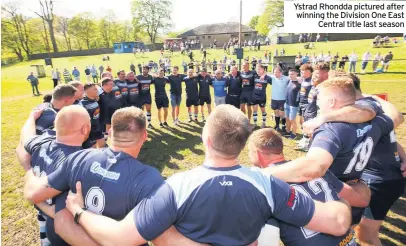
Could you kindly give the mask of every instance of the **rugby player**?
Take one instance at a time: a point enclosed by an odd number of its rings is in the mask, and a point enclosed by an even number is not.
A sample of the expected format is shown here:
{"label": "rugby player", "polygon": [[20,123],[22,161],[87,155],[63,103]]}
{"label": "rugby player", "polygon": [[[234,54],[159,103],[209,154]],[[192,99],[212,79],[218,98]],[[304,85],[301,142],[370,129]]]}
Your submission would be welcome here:
{"label": "rugby player", "polygon": [[[116,111],[112,118],[111,139],[111,148],[83,150],[72,154],[61,163],[58,169],[49,175],[40,178],[34,176],[31,172],[27,172],[24,193],[26,198],[35,203],[54,197],[65,191],[80,189],[86,199],[81,208],[109,217],[115,220],[121,220],[139,203],[146,197],[150,196],[163,183],[163,179],[157,169],[148,165],[144,165],[136,159],[147,136],[145,116],[140,108],[130,107]],[[83,215],[78,213],[73,217],[65,207],[65,199],[57,198],[55,212],[55,230],[64,240],[73,245],[89,245],[76,233],[82,228],[77,225]],[[79,186],[76,185],[79,180],[81,182]]]}
{"label": "rugby player", "polygon": [[202,122],[205,122],[204,109],[204,104],[208,105],[207,106],[208,112],[209,115],[211,112],[211,103],[210,86],[211,82],[212,84],[212,79],[210,75],[207,74],[207,69],[203,68],[199,75],[197,76],[199,87],[199,102],[201,110]]}
{"label": "rugby player", "polygon": [[254,125],[256,128],[257,124],[258,112],[258,106],[260,107],[262,114],[262,118],[263,122],[261,127],[264,128],[266,127],[266,120],[267,114],[265,109],[266,101],[266,89],[268,84],[272,84],[272,78],[265,73],[264,66],[260,64],[258,65],[257,66],[257,74],[255,75],[254,82],[254,88],[252,94],[252,105],[254,105],[253,112]]}
{"label": "rugby player", "polygon": [[[308,105],[309,92],[310,92],[312,85],[312,77],[313,69],[311,65],[309,64],[304,64],[300,67],[301,75],[301,89],[299,95],[299,108],[300,124],[302,127],[304,120],[304,113]],[[300,141],[297,147],[298,149],[302,149],[308,144],[310,140],[309,138],[310,137],[303,133],[303,137]]]}
{"label": "rugby player", "polygon": [[[361,178],[366,181],[371,190],[371,201],[365,210],[364,215],[358,227],[356,227],[357,236],[362,243],[374,245],[381,245],[379,238],[379,229],[388,212],[393,204],[404,192],[404,180],[400,168],[401,162],[406,156],[402,159],[400,155],[404,153],[403,148],[397,143],[394,131],[381,137],[372,153],[369,161],[363,172]],[[382,113],[382,108],[396,112],[395,108],[392,104],[377,97],[365,97],[362,95],[359,77],[352,73],[346,74],[341,71],[337,71],[330,76],[347,76],[353,81],[356,92],[356,105],[367,105],[375,109],[378,115]],[[348,116],[351,112],[345,114],[336,115],[332,114],[327,114],[323,117],[319,117],[314,120],[309,122],[310,129],[307,130],[313,131],[313,127],[319,127],[315,124],[322,124],[327,121],[335,121],[350,122]],[[368,117],[358,114],[358,120],[369,121],[374,117]],[[403,116],[398,111],[398,117],[394,119],[399,121],[396,125],[403,121]]]}
{"label": "rugby player", "polygon": [[174,123],[176,126],[179,122],[179,112],[182,96],[182,82],[186,76],[186,75],[178,73],[179,69],[179,67],[174,65],[173,69],[172,74],[168,76],[168,78],[170,82],[170,92],[172,111],[172,116]]}
{"label": "rugby player", "polygon": [[209,115],[202,135],[206,156],[204,164],[189,171],[175,174],[159,187],[155,193],[138,204],[136,208],[121,221],[116,221],[89,211],[82,210],[83,202],[83,195],[71,193],[67,200],[67,206],[71,212],[75,214],[80,213],[79,224],[84,227],[86,231],[102,245],[139,245],[158,236],[173,224],[185,236],[194,241],[214,245],[247,245],[256,241],[262,228],[268,219],[274,217],[297,226],[304,226],[309,229],[340,236],[347,232],[350,224],[350,213],[349,206],[343,202],[337,201],[330,201],[322,203],[313,200],[278,179],[262,174],[258,168],[251,169],[240,166],[237,159],[245,145],[251,131],[247,117],[241,111],[230,105],[220,105]]}
{"label": "rugby player", "polygon": [[91,128],[90,132],[89,137],[83,144],[82,148],[88,148],[95,147],[100,148],[105,147],[105,141],[100,122],[100,107],[97,101],[98,93],[97,89],[96,84],[92,83],[87,83],[84,87],[85,92],[86,96],[80,101],[79,105],[83,106],[87,111],[90,117],[91,121]]}
{"label": "rugby player", "polygon": [[[166,127],[170,126],[167,123],[168,114],[169,100],[167,95],[165,89],[166,84],[170,83],[170,82],[167,77],[164,77],[164,70],[159,68],[159,72],[158,77],[154,77],[151,83],[155,85],[155,101],[158,111],[158,119],[160,123],[160,127]],[[163,107],[164,114],[163,121],[162,118],[162,109]]]}
{"label": "rugby player", "polygon": [[59,85],[54,88],[52,95],[52,99],[50,103],[45,103],[39,106],[43,111],[40,117],[35,121],[37,135],[41,135],[44,130],[52,128],[54,124],[55,118],[59,110],[66,106],[72,105],[75,101],[76,88],[70,85]]}
{"label": "rugby player", "polygon": [[139,107],[143,109],[145,104],[146,107],[148,124],[148,128],[152,128],[151,119],[151,104],[152,100],[151,98],[150,87],[152,79],[153,79],[151,75],[149,75],[149,66],[145,64],[142,68],[142,74],[136,76],[136,77],[139,82],[140,91],[139,96],[139,103],[140,101]]}
{"label": "rugby player", "polygon": [[[242,112],[245,114],[246,112],[248,113],[247,115],[250,122],[251,122],[252,110],[252,93],[254,86],[254,78],[257,72],[249,70],[249,62],[245,60],[243,63],[243,69],[240,73],[242,80],[242,90],[240,98],[240,103]],[[247,107],[247,111],[246,110]]]}
{"label": "rugby player", "polygon": [[103,92],[99,96],[99,104],[101,113],[100,118],[102,123],[103,131],[108,133],[111,126],[111,119],[114,112],[123,106],[122,97],[118,87],[114,83],[112,79],[108,78],[103,78],[101,82]]}
{"label": "rugby player", "polygon": [[289,82],[286,91],[285,97],[286,99],[284,107],[286,114],[287,123],[286,128],[286,132],[285,136],[294,139],[296,138],[297,128],[297,123],[296,119],[297,113],[299,109],[299,93],[301,88],[301,84],[299,83],[297,78],[298,74],[298,71],[294,69],[289,69]]}
{"label": "rugby player", "polygon": [[[369,204],[358,198],[366,196],[370,197],[370,192],[367,186],[363,183],[356,184],[351,187],[338,180],[329,170],[323,177],[303,183],[290,183],[291,186],[307,195],[313,199],[322,202],[326,202],[332,200],[337,200],[344,195],[353,199],[357,199],[360,204],[365,206]],[[262,129],[254,132],[250,137],[248,145],[249,151],[249,156],[252,163],[259,168],[264,168],[275,165],[280,165],[287,162],[283,153],[283,143],[282,139],[277,132],[272,129]],[[343,245],[356,245],[353,231],[349,230],[342,236],[334,236],[303,228],[296,227],[273,219],[266,224],[280,228],[280,236],[285,246],[314,245],[340,245],[345,242]],[[272,235],[261,235],[270,232],[262,230],[259,242],[260,245],[262,236],[267,242],[276,239],[269,237]],[[274,231],[276,229],[271,227]]]}
{"label": "rugby player", "polygon": [[[287,86],[289,82],[289,78],[283,75],[280,67],[275,67],[272,76],[271,74],[272,81],[271,104],[271,108],[274,112],[275,118],[275,124],[274,130],[285,132],[286,130],[286,120],[285,116],[284,107],[286,100],[286,94]],[[282,120],[282,131],[279,126]],[[266,67],[265,68],[266,71]]]}
{"label": "rugby player", "polygon": [[131,71],[127,73],[126,77],[127,89],[128,89],[127,106],[132,106],[139,107],[139,100],[138,102],[139,94],[139,83],[137,79],[135,77],[135,73]]}
{"label": "rugby player", "polygon": [[[379,140],[382,136],[388,134],[399,124],[398,113],[393,110],[389,110],[384,116],[383,114],[369,122],[364,123],[352,124],[341,122],[332,122],[324,124],[314,132],[312,142],[309,151],[306,156],[299,158],[284,165],[267,170],[267,172],[272,174],[288,182],[306,182],[321,177],[329,170],[342,181],[347,182],[358,182],[372,152]],[[356,92],[352,80],[345,77],[338,77],[336,78],[331,78],[319,85],[318,103],[321,115],[327,114],[330,111],[337,111],[345,106],[355,104]],[[360,210],[355,208],[353,212],[353,223],[357,223]],[[356,207],[360,206],[352,205]]]}
{"label": "rugby player", "polygon": [[[24,150],[18,152],[19,160],[27,156],[30,161],[31,169],[26,172],[38,178],[43,178],[49,175],[59,168],[60,165],[68,155],[81,149],[82,144],[88,137],[90,130],[90,119],[87,112],[83,107],[76,105],[65,107],[57,114],[55,121],[55,131],[48,130],[46,134],[34,136],[36,131],[28,129],[35,129],[33,120],[26,122],[31,122],[32,127],[24,127],[22,133],[24,146]],[[47,215],[46,222],[46,236],[52,245],[69,245],[56,234],[54,229],[55,203],[56,198],[47,200],[48,205],[37,206]],[[86,231],[78,231],[77,237],[83,237],[83,243],[87,245],[87,241],[91,238],[86,237]],[[41,220],[42,214],[39,214],[37,219]],[[66,194],[62,199],[66,199]],[[44,206],[49,206],[45,210]],[[94,243],[89,245],[95,245]]]}
{"label": "rugby player", "polygon": [[194,121],[198,123],[198,115],[199,95],[198,82],[197,78],[194,74],[194,73],[193,69],[189,69],[188,72],[188,76],[184,77],[183,80],[185,82],[186,88],[186,98],[187,96],[186,102],[186,106],[188,109],[189,118],[189,122],[192,122],[193,120],[192,106],[194,106]]}
{"label": "rugby player", "polygon": [[79,81],[72,81],[67,84],[69,84],[76,88],[77,91],[75,93],[74,98],[75,96],[75,100],[73,104],[74,105],[75,105],[79,104],[80,100],[82,100],[84,96],[84,85]]}
{"label": "rugby player", "polygon": [[227,89],[226,104],[232,105],[237,108],[239,109],[240,107],[240,97],[242,89],[242,81],[241,76],[236,66],[232,66],[231,68],[231,72],[228,76],[227,81],[227,86],[226,84]]}
{"label": "rugby player", "polygon": [[222,70],[216,70],[215,73],[215,75],[212,81],[211,82],[211,86],[212,86],[214,90],[215,102],[216,107],[218,106],[226,103],[226,92],[227,78],[222,75],[224,74],[220,71]]}
{"label": "rugby player", "polygon": [[128,88],[126,80],[126,75],[124,70],[121,70],[117,72],[117,76],[118,78],[114,80],[114,84],[118,87],[121,94],[123,103],[122,107],[126,107],[128,102]]}

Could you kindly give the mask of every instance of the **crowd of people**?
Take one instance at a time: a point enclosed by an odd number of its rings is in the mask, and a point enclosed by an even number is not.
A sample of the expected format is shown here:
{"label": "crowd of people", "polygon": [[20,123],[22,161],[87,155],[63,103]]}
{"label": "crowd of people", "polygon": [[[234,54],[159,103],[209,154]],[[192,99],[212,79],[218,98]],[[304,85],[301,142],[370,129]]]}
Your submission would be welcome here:
{"label": "crowd of people", "polygon": [[[282,75],[282,67],[275,67],[272,74],[267,74],[264,65],[259,63],[254,67],[245,59],[241,71],[231,64],[229,73],[216,67],[212,76],[205,67],[197,73],[190,65],[186,75],[179,73],[179,67],[175,65],[166,77],[164,67],[153,73],[150,65],[143,65],[139,75],[135,75],[135,64],[127,73],[120,69],[115,80],[111,72],[103,71],[99,83],[74,81],[56,86],[52,94],[44,97],[44,103],[34,109],[23,126],[17,152],[18,161],[26,171],[24,196],[37,207],[42,243],[56,245],[143,245],[150,241],[157,245],[279,245],[279,239],[287,246],[306,245],[356,245],[355,238],[364,245],[381,245],[378,235],[380,227],[390,208],[403,192],[406,173],[406,153],[396,140],[394,131],[404,120],[402,114],[390,103],[375,96],[362,95],[360,78],[341,69],[332,69],[324,57],[313,64],[302,61],[299,67],[289,69],[288,76]],[[173,125],[180,125],[179,115],[183,92],[186,92],[186,104],[190,122],[198,122],[199,106],[203,123],[202,141],[205,151],[205,162],[196,168],[176,174],[165,181],[156,169],[140,162],[137,158],[147,137],[147,128],[151,128],[152,84],[155,88],[154,98],[161,127],[167,127],[169,101],[172,108]],[[284,155],[283,137],[295,139],[300,124],[304,138],[299,140],[298,148],[308,153],[290,162]],[[249,150],[249,159],[256,168],[250,168],[239,165],[238,159],[246,144]],[[267,128],[266,103],[268,98],[275,117],[274,128]],[[256,130],[259,108],[262,116],[262,129]],[[265,93],[268,85],[273,86],[270,97]],[[212,110],[211,87],[216,107]],[[166,85],[170,85],[170,96],[165,91]],[[206,122],[204,104],[209,111]],[[75,78],[81,74],[71,72]],[[85,68],[92,70],[95,65]],[[297,113],[300,117],[298,126]]]}

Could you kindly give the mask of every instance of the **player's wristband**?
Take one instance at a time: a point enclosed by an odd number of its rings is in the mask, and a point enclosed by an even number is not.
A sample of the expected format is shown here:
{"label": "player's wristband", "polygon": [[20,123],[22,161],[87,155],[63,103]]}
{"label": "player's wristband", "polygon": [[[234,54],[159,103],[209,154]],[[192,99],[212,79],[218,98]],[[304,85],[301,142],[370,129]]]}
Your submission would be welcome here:
{"label": "player's wristband", "polygon": [[79,221],[81,216],[83,212],[87,210],[87,209],[88,208],[84,207],[81,212],[75,214],[74,219],[75,224],[79,225]]}

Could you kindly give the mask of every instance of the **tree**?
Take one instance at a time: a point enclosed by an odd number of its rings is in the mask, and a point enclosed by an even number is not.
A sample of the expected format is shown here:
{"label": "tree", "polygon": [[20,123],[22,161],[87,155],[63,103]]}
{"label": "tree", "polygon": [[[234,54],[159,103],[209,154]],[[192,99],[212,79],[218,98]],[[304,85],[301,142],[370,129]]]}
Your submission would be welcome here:
{"label": "tree", "polygon": [[75,37],[77,44],[80,50],[82,47],[82,42],[83,40],[86,45],[87,49],[91,49],[91,43],[95,36],[95,30],[96,28],[95,19],[92,13],[88,12],[84,12],[77,15],[72,18],[68,23],[69,27],[69,31],[71,35]]}
{"label": "tree", "polygon": [[284,1],[282,0],[266,0],[263,14],[258,18],[258,22],[256,26],[256,29],[260,35],[266,35],[269,33],[270,29],[277,25],[276,24],[285,22],[284,21]]}
{"label": "tree", "polygon": [[132,4],[132,11],[134,30],[140,27],[145,30],[148,36],[151,43],[153,44],[156,42],[158,34],[166,30],[172,26],[171,23],[170,11],[171,7],[171,2],[167,0],[133,0],[131,6]]}
{"label": "tree", "polygon": [[2,17],[1,26],[1,31],[2,33],[1,38],[2,46],[3,50],[2,53],[4,52],[4,48],[7,48],[12,52],[18,57],[19,61],[23,61],[24,60],[23,51],[21,47],[21,43],[16,28],[9,22],[10,21]]}
{"label": "tree", "polygon": [[72,49],[71,38],[69,34],[69,27],[68,22],[69,24],[69,18],[63,17],[58,17],[57,20],[58,26],[57,24],[56,31],[63,35],[66,45],[68,51],[71,51]]}
{"label": "tree", "polygon": [[249,27],[255,30],[258,23],[258,20],[259,16],[253,16],[250,21],[248,25]]}
{"label": "tree", "polygon": [[54,52],[58,52],[58,49],[55,37],[53,23],[54,19],[53,8],[53,4],[52,0],[39,0],[39,2],[41,6],[41,14],[35,12],[38,16],[42,18],[44,22],[46,22],[48,25],[49,32],[51,40],[53,46],[53,50]]}

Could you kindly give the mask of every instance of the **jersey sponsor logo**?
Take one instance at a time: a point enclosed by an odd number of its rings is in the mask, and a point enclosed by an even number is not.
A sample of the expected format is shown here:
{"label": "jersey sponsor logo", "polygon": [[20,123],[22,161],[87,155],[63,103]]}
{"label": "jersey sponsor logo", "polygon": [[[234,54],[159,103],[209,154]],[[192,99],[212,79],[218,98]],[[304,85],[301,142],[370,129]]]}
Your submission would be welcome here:
{"label": "jersey sponsor logo", "polygon": [[130,89],[130,95],[134,95],[139,94],[138,88],[134,88]]}
{"label": "jersey sponsor logo", "polygon": [[250,81],[247,79],[243,79],[242,82],[243,85],[245,86],[250,85]]}
{"label": "jersey sponsor logo", "polygon": [[97,174],[105,178],[113,180],[118,180],[120,176],[120,173],[113,172],[111,171],[107,171],[106,169],[102,168],[100,163],[96,162],[93,162],[90,169],[90,172]]}
{"label": "jersey sponsor logo", "polygon": [[122,96],[123,95],[127,95],[128,93],[128,89],[126,88],[122,88],[121,91]]}
{"label": "jersey sponsor logo", "polygon": [[339,244],[339,246],[352,246],[356,245],[355,239],[354,237],[354,233],[355,232],[351,231],[350,234],[345,237]]}
{"label": "jersey sponsor logo", "polygon": [[114,95],[116,99],[118,99],[122,97],[121,93],[119,92],[121,91],[117,91],[113,93],[115,94]]}
{"label": "jersey sponsor logo", "polygon": [[257,82],[255,85],[255,89],[260,90],[264,89],[263,88],[263,85],[262,84]]}
{"label": "jersey sponsor logo", "polygon": [[220,183],[219,181],[220,185],[225,186],[232,186],[233,185],[232,181],[220,181]]}
{"label": "jersey sponsor logo", "polygon": [[100,114],[100,108],[98,108],[94,111],[93,115],[93,119],[98,119]]}
{"label": "jersey sponsor logo", "polygon": [[296,205],[297,199],[296,191],[295,188],[291,187],[290,188],[290,196],[287,202],[287,205],[294,210]]}
{"label": "jersey sponsor logo", "polygon": [[48,156],[47,157],[46,150],[43,148],[42,147],[39,153],[39,157],[43,158],[45,163],[49,165],[52,163],[52,159]]}
{"label": "jersey sponsor logo", "polygon": [[357,136],[358,138],[363,136],[369,131],[372,129],[372,125],[368,125],[366,126],[362,129],[357,129]]}
{"label": "jersey sponsor logo", "polygon": [[142,90],[144,91],[148,91],[150,89],[150,85],[148,84],[142,84]]}

